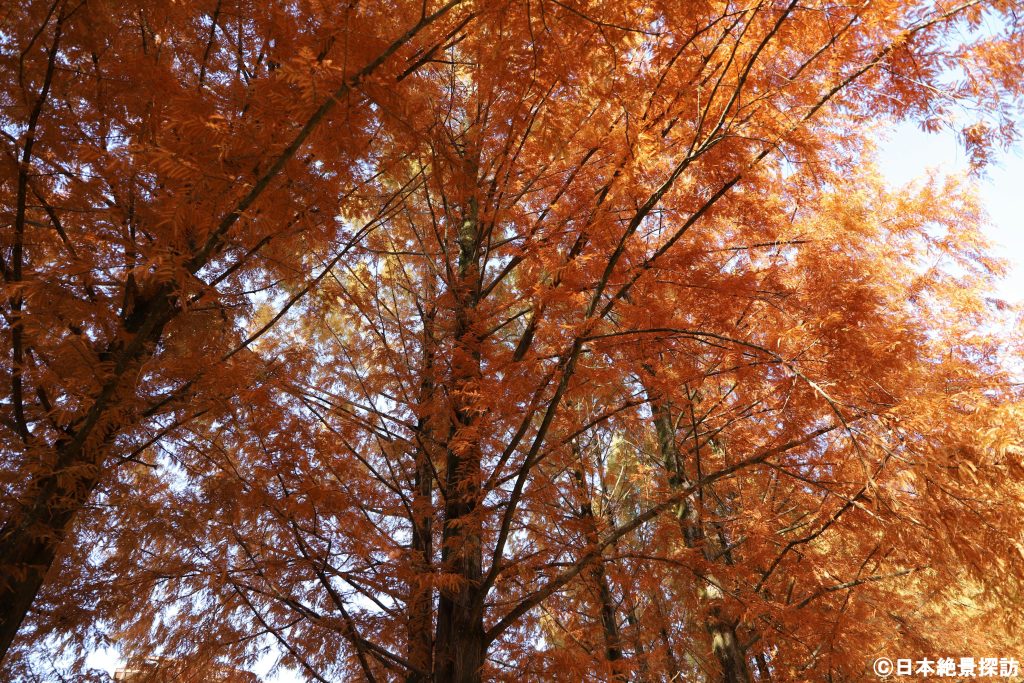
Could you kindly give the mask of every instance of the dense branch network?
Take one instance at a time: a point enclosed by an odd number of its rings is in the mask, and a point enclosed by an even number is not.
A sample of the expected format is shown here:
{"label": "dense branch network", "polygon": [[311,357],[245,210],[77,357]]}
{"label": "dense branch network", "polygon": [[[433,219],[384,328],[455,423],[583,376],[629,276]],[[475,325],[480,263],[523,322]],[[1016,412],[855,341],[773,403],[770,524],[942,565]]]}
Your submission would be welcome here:
{"label": "dense branch network", "polygon": [[[0,657],[11,676],[38,677],[45,666],[81,668],[93,638],[114,638],[129,664],[154,675],[237,676],[270,648],[280,665],[307,679],[471,683],[484,680],[724,681],[863,680],[874,657],[897,644],[955,656],[1013,648],[1023,543],[1013,521],[1022,510],[1017,339],[996,335],[1005,306],[989,295],[998,266],[980,235],[984,220],[966,181],[935,179],[891,190],[873,166],[872,119],[919,119],[929,128],[971,112],[964,138],[977,164],[1011,134],[1021,94],[1013,67],[1022,45],[1013,3],[571,2],[296,3],[285,8],[243,0],[157,4],[54,0],[12,9],[0,28],[5,236],[1,244],[6,392],[0,411]],[[58,665],[39,655],[59,641],[82,654]]]}

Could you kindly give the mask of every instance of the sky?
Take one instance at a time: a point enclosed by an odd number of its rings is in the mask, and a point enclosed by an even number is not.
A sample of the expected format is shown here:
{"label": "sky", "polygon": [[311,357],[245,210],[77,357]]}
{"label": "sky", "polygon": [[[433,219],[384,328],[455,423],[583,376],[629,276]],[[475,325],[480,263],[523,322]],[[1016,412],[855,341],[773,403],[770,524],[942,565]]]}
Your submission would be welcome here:
{"label": "sky", "polygon": [[[993,244],[993,254],[1007,260],[1012,268],[1009,274],[1000,284],[998,292],[1001,298],[1013,303],[1024,304],[1024,145],[1018,144],[1013,148],[995,155],[994,162],[976,182],[980,198],[989,215],[991,222],[986,231]],[[881,145],[879,165],[890,184],[901,185],[913,180],[934,168],[944,174],[967,172],[968,167],[967,157],[955,135],[949,132],[931,134],[923,132],[912,123],[898,125]]]}

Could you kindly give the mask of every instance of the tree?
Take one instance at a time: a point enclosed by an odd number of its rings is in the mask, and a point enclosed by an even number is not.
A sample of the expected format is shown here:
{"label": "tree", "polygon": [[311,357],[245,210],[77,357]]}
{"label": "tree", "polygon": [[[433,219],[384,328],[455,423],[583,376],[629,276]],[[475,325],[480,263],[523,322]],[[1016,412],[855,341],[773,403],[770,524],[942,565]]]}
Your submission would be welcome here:
{"label": "tree", "polygon": [[[6,588],[23,598],[4,623],[12,637],[42,579],[24,565],[48,565],[68,532],[9,670],[31,666],[32,642],[53,633],[76,642],[116,632],[129,656],[247,663],[268,642],[310,680],[478,681],[483,680],[851,680],[867,676],[877,654],[969,654],[968,646],[1013,648],[1017,616],[995,606],[1019,595],[1021,485],[1019,395],[1007,367],[1019,348],[990,332],[1002,305],[987,296],[999,265],[985,255],[980,208],[956,180],[888,191],[872,166],[872,118],[919,118],[932,127],[971,107],[965,139],[979,165],[1013,118],[1020,94],[1011,66],[1022,48],[1011,4],[605,3],[531,2],[267,10],[241,3],[179,8],[162,31],[144,7],[74,22],[94,6],[32,6],[16,17],[4,58],[35,56],[37,76],[8,77],[8,101],[58,102],[36,134],[43,106],[9,119],[15,223],[4,269],[9,295],[11,397],[5,448],[4,548],[41,542],[47,562],[11,558]],[[76,48],[69,26],[103,45],[129,87],[115,106],[97,90],[99,51]],[[924,617],[968,594],[975,606],[939,623]],[[56,169],[28,210],[37,157]],[[25,510],[59,510],[44,536]],[[81,143],[100,134],[130,139],[112,148]],[[961,66],[963,83],[945,83],[948,65]],[[92,344],[94,363],[70,359]],[[79,440],[82,458],[59,460]],[[115,205],[120,224],[95,209]]]}
{"label": "tree", "polygon": [[290,271],[291,256],[282,239],[330,239],[340,235],[334,215],[360,177],[358,165],[373,132],[365,126],[358,89],[385,67],[403,77],[416,68],[419,53],[439,48],[437,31],[457,1],[427,10],[338,11],[321,8],[291,11],[220,2],[210,16],[197,17],[192,6],[59,1],[28,4],[5,13],[3,39],[4,204],[9,221],[3,263],[9,389],[3,415],[3,525],[0,531],[0,657],[8,649],[73,519],[99,488],[112,482],[120,465],[135,459],[141,448],[207,410],[205,387],[259,380],[260,366],[235,360],[251,341],[234,328],[246,321],[246,292]]}

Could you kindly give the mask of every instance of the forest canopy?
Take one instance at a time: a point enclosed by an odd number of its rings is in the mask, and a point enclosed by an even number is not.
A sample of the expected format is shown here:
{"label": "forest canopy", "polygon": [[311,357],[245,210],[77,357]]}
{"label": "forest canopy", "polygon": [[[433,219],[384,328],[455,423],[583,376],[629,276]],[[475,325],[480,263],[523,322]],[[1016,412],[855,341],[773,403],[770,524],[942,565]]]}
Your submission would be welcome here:
{"label": "forest canopy", "polygon": [[89,651],[113,646],[140,681],[232,680],[265,659],[298,680],[445,683],[496,681],[722,682],[878,680],[877,657],[1021,657],[1024,589],[1024,441],[1018,312],[993,292],[1005,265],[991,255],[971,178],[931,176],[901,188],[886,184],[875,144],[883,126],[903,122],[957,133],[978,172],[1018,134],[1024,43],[1019,1],[448,0],[269,3],[255,0],[25,0],[0,10],[0,312],[0,679],[33,681],[106,679],[84,663]]}

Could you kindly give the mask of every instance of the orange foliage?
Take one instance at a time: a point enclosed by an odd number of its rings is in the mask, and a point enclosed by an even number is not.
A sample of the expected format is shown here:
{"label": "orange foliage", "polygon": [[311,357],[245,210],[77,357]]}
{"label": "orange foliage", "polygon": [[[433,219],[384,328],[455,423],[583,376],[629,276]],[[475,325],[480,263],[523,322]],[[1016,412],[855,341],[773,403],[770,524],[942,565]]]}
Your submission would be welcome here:
{"label": "orange foliage", "polygon": [[990,297],[1003,265],[987,256],[983,215],[966,180],[934,178],[890,190],[873,163],[876,120],[917,119],[930,130],[958,122],[976,165],[1014,135],[1023,44],[1011,2],[586,2],[572,0],[297,3],[34,0],[6,10],[0,23],[4,320],[0,449],[0,653],[8,676],[44,675],[55,642],[80,655],[54,665],[80,670],[89,647],[113,641],[131,662],[202,662],[209,670],[241,671],[269,650],[303,679],[471,683],[475,681],[873,681],[873,657],[1019,655],[1024,503],[1018,337],[1007,333],[1007,305]]}

